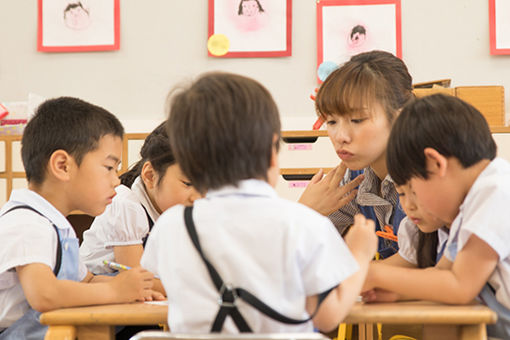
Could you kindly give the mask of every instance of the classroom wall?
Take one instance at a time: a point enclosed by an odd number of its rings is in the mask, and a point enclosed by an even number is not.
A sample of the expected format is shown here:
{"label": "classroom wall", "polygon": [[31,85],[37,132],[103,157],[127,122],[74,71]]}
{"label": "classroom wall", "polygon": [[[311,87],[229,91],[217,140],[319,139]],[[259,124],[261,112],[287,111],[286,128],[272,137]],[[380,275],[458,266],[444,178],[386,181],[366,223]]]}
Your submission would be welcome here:
{"label": "classroom wall", "polygon": [[[37,21],[37,0],[0,0],[0,101],[15,101],[26,100],[28,93],[32,92],[47,97],[66,95],[77,96],[103,106],[113,112],[123,121],[143,119],[157,121],[164,118],[164,101],[169,89],[176,84],[207,70],[222,70],[240,73],[257,79],[267,86],[273,94],[280,108],[285,127],[290,117],[307,123],[299,128],[309,128],[315,119],[313,104],[309,97],[316,85],[315,71],[316,63],[316,0],[293,0],[292,56],[281,58],[254,58],[222,59],[208,57],[206,51],[207,29],[207,0],[121,0],[121,47],[119,51],[79,53],[41,53],[36,51]],[[510,56],[490,56],[489,49],[488,0],[402,0],[402,22],[403,58],[416,82],[445,78],[452,78],[452,86],[475,85],[504,85],[506,97],[510,99]],[[507,99],[506,112],[510,111]]]}

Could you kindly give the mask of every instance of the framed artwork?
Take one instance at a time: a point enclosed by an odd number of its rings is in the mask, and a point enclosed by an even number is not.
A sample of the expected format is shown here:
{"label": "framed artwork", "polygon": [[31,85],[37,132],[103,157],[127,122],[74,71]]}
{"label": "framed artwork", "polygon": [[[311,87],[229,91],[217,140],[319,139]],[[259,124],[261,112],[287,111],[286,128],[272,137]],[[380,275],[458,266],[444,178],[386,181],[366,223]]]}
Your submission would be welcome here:
{"label": "framed artwork", "polygon": [[371,50],[384,50],[402,58],[401,27],[401,0],[317,0],[317,67],[333,65],[340,65],[349,60],[351,56]]}
{"label": "framed artwork", "polygon": [[223,57],[268,57],[291,56],[291,48],[292,6],[292,0],[209,0],[208,39],[208,56]]}
{"label": "framed artwork", "polygon": [[489,0],[489,12],[490,46],[490,53],[493,55],[510,54],[510,0]]}
{"label": "framed artwork", "polygon": [[78,52],[85,51],[118,50],[120,45],[120,37],[119,0],[38,0],[38,51],[49,52]]}

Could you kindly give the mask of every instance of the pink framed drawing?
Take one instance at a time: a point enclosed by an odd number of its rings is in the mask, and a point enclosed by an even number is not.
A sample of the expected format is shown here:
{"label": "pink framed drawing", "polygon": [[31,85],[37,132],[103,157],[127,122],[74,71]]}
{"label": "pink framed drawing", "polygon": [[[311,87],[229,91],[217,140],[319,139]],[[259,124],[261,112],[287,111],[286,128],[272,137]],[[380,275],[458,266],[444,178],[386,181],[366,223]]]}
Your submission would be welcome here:
{"label": "pink framed drawing", "polygon": [[490,53],[493,55],[497,55],[510,54],[510,1],[506,0],[489,0],[489,19],[490,41]]}
{"label": "pink framed drawing", "polygon": [[118,50],[120,46],[120,29],[119,0],[38,0],[38,29],[37,50],[45,52],[76,52],[87,51]]}
{"label": "pink framed drawing", "polygon": [[208,55],[216,57],[278,57],[291,55],[292,2],[292,0],[209,0],[208,37]]}
{"label": "pink framed drawing", "polygon": [[401,21],[401,0],[317,0],[317,68],[323,65],[340,65],[347,61],[350,57],[359,53],[374,50],[384,50],[402,58]]}

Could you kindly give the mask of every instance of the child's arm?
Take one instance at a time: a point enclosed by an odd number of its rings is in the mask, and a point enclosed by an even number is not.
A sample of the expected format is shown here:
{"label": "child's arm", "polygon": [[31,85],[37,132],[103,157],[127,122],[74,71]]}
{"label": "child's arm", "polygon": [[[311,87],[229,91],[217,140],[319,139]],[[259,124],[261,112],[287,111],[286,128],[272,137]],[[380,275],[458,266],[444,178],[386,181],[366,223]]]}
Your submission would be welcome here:
{"label": "child's arm", "polygon": [[[345,241],[354,257],[357,261],[360,268],[356,273],[345,280],[327,296],[320,306],[319,310],[313,320],[315,326],[322,331],[329,331],[335,328],[343,320],[358,297],[363,283],[365,279],[369,264],[377,249],[377,238],[374,232],[375,228],[374,222],[370,220],[366,220],[362,215],[356,215],[354,224],[346,236]],[[317,301],[317,296],[307,297],[307,311],[313,314]]]}
{"label": "child's arm", "polygon": [[356,195],[358,191],[354,189],[360,184],[364,177],[361,175],[343,186],[339,186],[345,174],[347,167],[342,163],[332,170],[323,178],[324,172],[323,174],[322,168],[318,173],[314,175],[299,199],[298,202],[308,206],[309,207],[326,216],[341,208],[352,200]]}
{"label": "child's arm", "polygon": [[[115,262],[123,264],[133,268],[140,266],[140,262],[143,252],[143,247],[140,243],[139,245],[121,246],[117,246],[113,247],[114,253]],[[154,279],[154,284],[153,289],[161,293],[166,296],[164,288],[160,280],[158,279]]]}
{"label": "child's arm", "polygon": [[142,256],[143,252],[143,247],[140,243],[136,245],[118,246],[113,246],[114,256],[114,261],[131,267],[136,267],[140,265],[140,260]]}
{"label": "child's arm", "polygon": [[[496,252],[485,242],[475,235],[471,235],[465,246],[458,254],[450,269],[441,269],[441,260],[437,267],[422,269],[413,269],[394,267],[390,269],[383,265],[376,264],[370,268],[370,282],[372,286],[394,291],[399,294],[418,299],[437,301],[446,303],[459,304],[467,303],[473,300],[481,290],[495,268],[499,258]],[[448,263],[444,260],[442,266],[447,267]]]}
{"label": "child's arm", "polygon": [[[136,268],[119,274],[107,282],[93,283],[76,282],[69,280],[58,280],[53,273],[50,267],[46,265],[38,263],[34,263],[21,266],[15,267],[26,298],[31,307],[37,311],[44,312],[58,308],[99,304],[118,303],[140,301],[152,298],[152,284],[153,276],[150,272],[146,271],[141,268]],[[87,274],[85,281],[89,276]]]}
{"label": "child's arm", "polygon": [[404,267],[407,268],[414,268],[418,267],[414,264],[405,260],[398,252],[385,259],[380,260],[374,263],[382,264],[390,266]]}

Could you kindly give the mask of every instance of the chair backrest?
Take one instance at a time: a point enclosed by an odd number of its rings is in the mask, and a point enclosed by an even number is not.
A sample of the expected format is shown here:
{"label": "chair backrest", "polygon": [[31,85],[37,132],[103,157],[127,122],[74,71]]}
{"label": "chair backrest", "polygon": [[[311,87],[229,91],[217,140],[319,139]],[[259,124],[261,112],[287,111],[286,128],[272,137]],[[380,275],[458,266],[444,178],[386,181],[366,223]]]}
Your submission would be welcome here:
{"label": "chair backrest", "polygon": [[142,331],[133,336],[130,340],[160,340],[164,339],[183,340],[330,340],[320,333],[254,333],[232,334],[212,333],[204,334],[182,333],[175,333],[160,331]]}

